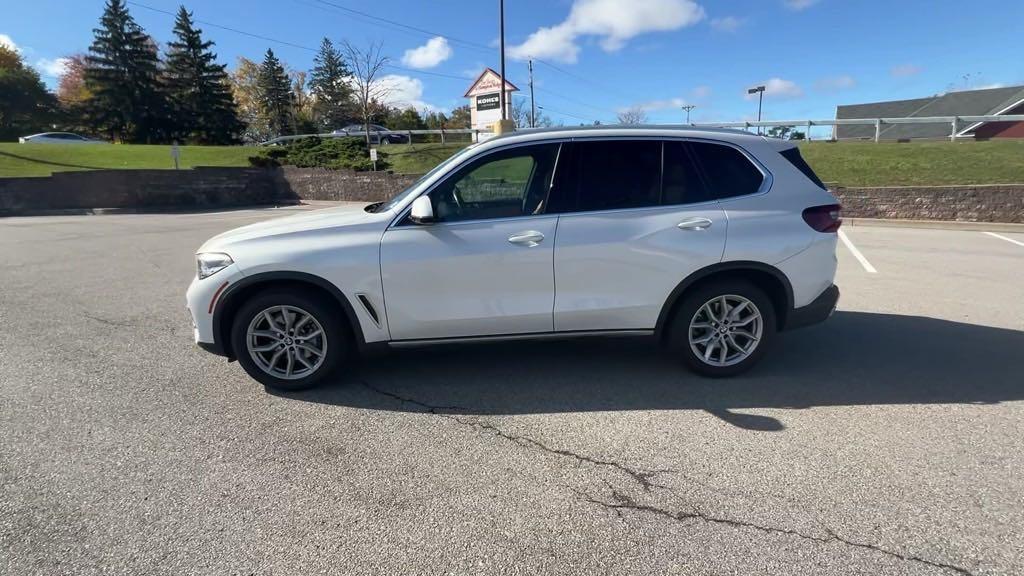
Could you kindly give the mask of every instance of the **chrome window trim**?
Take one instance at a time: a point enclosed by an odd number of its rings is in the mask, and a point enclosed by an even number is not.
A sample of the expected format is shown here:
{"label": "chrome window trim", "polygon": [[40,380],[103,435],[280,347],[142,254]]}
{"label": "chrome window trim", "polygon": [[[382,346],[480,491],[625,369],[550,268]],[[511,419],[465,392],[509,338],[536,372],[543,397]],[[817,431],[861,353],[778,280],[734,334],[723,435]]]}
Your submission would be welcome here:
{"label": "chrome window trim", "polygon": [[[522,147],[555,144],[560,147],[556,155],[556,163],[553,169],[552,182],[554,177],[554,173],[557,169],[562,144],[572,141],[571,137],[561,139],[549,139],[515,143],[493,148],[477,154],[473,154],[441,175],[430,185],[414,197],[409,202],[388,225],[386,231],[394,228],[427,227],[422,225],[414,225],[403,226],[399,224],[408,216],[414,201],[425,194],[429,194],[448,179],[448,177],[474,161],[502,152]],[[428,226],[446,226],[458,224],[516,220],[546,216],[557,216],[546,212],[541,214],[525,214],[520,216],[466,220],[462,220],[455,222],[438,222]]]}
{"label": "chrome window trim", "polygon": [[689,136],[639,135],[635,136],[581,136],[546,139],[515,143],[491,149],[481,153],[472,155],[450,169],[432,184],[414,197],[409,202],[388,225],[386,231],[395,228],[423,227],[419,225],[400,226],[399,223],[406,218],[411,210],[412,201],[425,194],[429,194],[452,174],[472,162],[490,155],[521,147],[548,144],[558,144],[559,148],[552,176],[552,185],[560,164],[562,147],[566,143],[596,141],[619,141],[654,140],[662,142],[695,142],[728,146],[737,150],[763,174],[763,180],[758,190],[753,193],[725,198],[693,203],[636,207],[616,209],[533,214],[512,217],[466,220],[455,222],[439,222],[430,226],[448,226],[462,224],[474,224],[485,222],[520,220],[550,216],[588,215],[640,211],[648,211],[658,209],[685,209],[707,207],[763,195],[770,191],[774,182],[773,174],[752,154],[742,146],[729,141]]}

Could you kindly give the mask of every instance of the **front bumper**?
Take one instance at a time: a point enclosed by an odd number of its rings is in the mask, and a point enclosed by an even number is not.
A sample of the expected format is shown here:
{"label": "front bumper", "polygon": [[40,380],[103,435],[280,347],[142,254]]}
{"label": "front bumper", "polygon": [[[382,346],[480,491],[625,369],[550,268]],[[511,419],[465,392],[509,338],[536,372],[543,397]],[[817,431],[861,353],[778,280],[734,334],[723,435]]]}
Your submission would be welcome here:
{"label": "front bumper", "polygon": [[785,331],[804,327],[819,323],[829,318],[836,308],[840,295],[839,288],[835,285],[831,285],[809,304],[805,306],[791,310],[786,320]]}
{"label": "front bumper", "polygon": [[186,293],[186,302],[187,314],[193,330],[193,339],[196,344],[206,351],[220,355],[226,355],[222,345],[218,343],[213,324],[213,314],[216,303],[229,286],[240,280],[243,276],[235,263],[226,269],[203,280],[194,277]]}

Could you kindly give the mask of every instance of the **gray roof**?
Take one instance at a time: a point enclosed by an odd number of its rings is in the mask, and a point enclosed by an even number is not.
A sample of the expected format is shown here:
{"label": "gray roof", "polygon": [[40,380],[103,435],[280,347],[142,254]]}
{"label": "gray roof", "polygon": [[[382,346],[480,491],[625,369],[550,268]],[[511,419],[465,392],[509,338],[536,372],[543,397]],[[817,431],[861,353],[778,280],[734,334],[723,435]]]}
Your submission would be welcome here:
{"label": "gray roof", "polygon": [[[837,107],[836,119],[958,116],[993,115],[1024,99],[1024,86],[953,92],[926,98],[851,105],[841,105]],[[950,123],[935,124],[906,124],[884,125],[881,134],[882,139],[935,138],[948,138],[950,133]],[[870,139],[874,137],[874,127],[869,125],[836,126],[836,138],[861,138]]]}

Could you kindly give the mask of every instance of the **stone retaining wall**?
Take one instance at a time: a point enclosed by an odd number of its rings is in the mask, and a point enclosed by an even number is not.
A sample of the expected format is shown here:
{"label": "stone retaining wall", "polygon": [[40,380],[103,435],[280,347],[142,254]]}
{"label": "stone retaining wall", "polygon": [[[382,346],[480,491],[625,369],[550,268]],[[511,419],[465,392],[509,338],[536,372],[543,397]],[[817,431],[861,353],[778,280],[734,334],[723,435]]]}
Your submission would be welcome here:
{"label": "stone retaining wall", "polygon": [[[108,170],[58,173],[46,178],[0,178],[0,215],[13,215],[63,209],[118,208],[157,209],[184,209],[209,207],[296,203],[304,200],[380,201],[388,199],[411,185],[419,176],[384,173],[340,171],[314,168],[283,167],[274,169],[252,168],[199,168],[192,170]],[[834,191],[844,206],[844,214],[849,217],[899,219],[1024,223],[1024,184],[1009,185],[914,187],[838,188]]]}
{"label": "stone retaining wall", "polygon": [[843,204],[845,217],[983,222],[1024,223],[1024,184],[1008,185],[989,185],[918,187],[839,188],[833,190]]}

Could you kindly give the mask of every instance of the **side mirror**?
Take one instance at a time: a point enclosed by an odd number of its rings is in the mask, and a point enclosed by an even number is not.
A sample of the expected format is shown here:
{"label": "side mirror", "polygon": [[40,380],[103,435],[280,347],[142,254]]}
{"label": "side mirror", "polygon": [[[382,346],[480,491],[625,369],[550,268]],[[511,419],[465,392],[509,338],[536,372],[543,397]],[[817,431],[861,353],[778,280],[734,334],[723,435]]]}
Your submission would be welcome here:
{"label": "side mirror", "polygon": [[419,197],[413,202],[410,213],[410,218],[414,223],[422,225],[434,222],[434,215],[430,197],[425,195]]}

